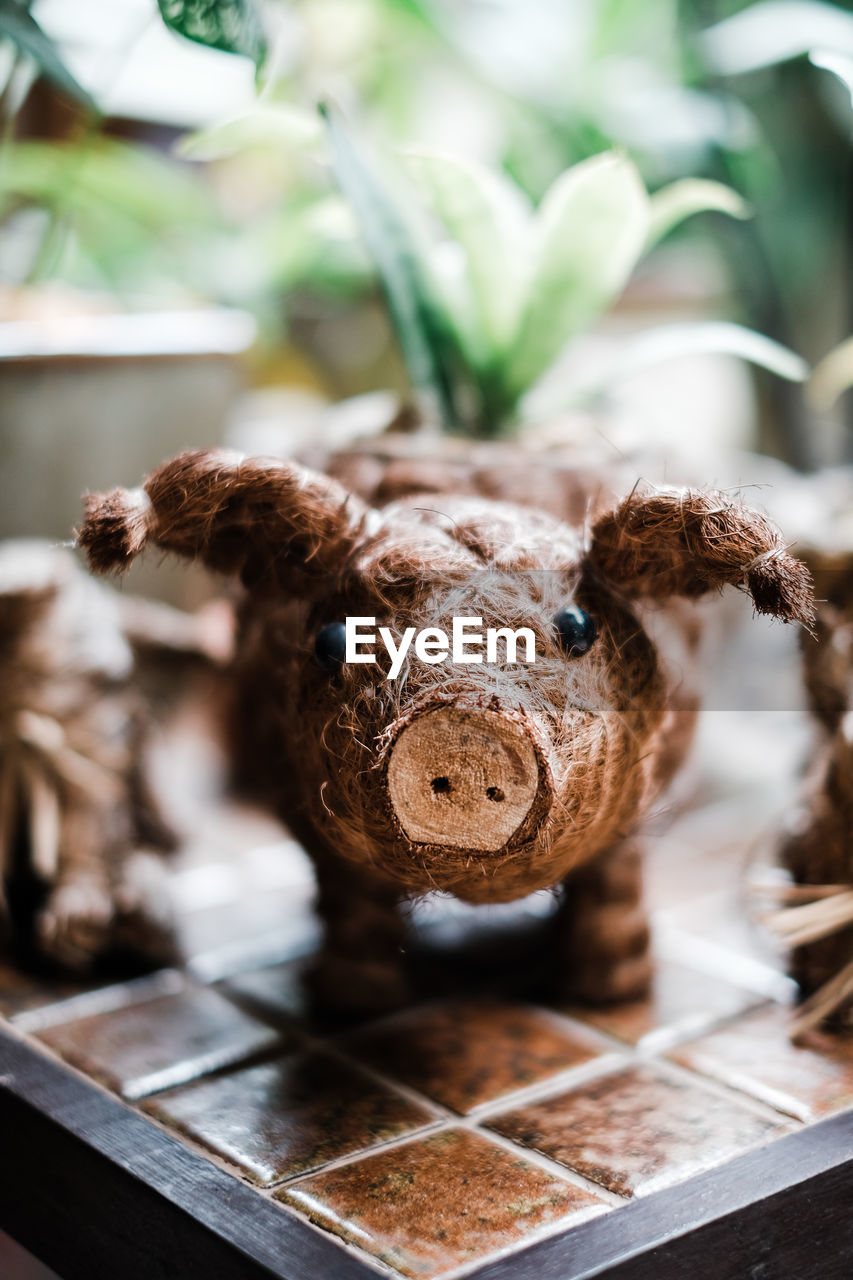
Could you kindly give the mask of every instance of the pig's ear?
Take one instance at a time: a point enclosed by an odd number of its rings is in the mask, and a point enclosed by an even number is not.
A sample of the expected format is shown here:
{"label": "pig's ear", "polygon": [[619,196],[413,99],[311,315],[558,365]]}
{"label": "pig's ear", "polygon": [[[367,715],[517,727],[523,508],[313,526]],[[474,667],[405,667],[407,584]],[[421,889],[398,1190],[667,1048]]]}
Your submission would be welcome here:
{"label": "pig's ear", "polygon": [[594,522],[586,562],[587,572],[604,579],[629,596],[660,599],[675,595],[695,598],[729,584],[747,589],[758,612],[809,626],[814,615],[811,578],[805,566],[788,553],[779,529],[764,515],[718,492],[667,489],[645,492],[634,491],[615,508]]}
{"label": "pig's ear", "polygon": [[147,545],[199,560],[214,571],[239,575],[247,586],[277,588],[300,594],[309,593],[318,578],[338,572],[357,543],[368,508],[335,481],[286,461],[244,457],[226,450],[187,452],[158,468],[139,489],[88,495],[84,500],[85,516],[77,535],[78,545],[85,550],[91,568],[95,573],[122,572]]}

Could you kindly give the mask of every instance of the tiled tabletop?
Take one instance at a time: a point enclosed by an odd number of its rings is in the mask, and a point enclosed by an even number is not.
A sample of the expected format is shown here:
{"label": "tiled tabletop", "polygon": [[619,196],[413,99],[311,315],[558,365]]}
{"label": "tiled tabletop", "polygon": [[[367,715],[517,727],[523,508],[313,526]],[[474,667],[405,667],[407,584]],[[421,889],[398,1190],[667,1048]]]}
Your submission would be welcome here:
{"label": "tiled tabletop", "polygon": [[[743,842],[763,821],[753,794],[729,799],[698,793],[698,803],[650,834],[649,884],[659,958],[655,986],[649,1000],[609,1009],[558,1006],[544,994],[541,971],[529,963],[550,924],[543,899],[476,917],[432,902],[414,917],[418,1001],[402,1013],[346,1029],[318,1021],[306,1007],[299,976],[316,941],[310,868],[294,841],[261,814],[225,801],[205,801],[207,842],[200,826],[175,867],[175,891],[187,959],[186,968],[85,988],[0,970],[0,1012],[22,1033],[268,1199],[283,1214],[299,1215],[386,1274],[425,1278],[455,1274],[601,1215],[615,1215],[632,1201],[853,1105],[853,1042],[819,1034],[795,1048],[788,1039],[787,979],[749,920],[737,873]],[[683,875],[685,861],[702,873]]]}

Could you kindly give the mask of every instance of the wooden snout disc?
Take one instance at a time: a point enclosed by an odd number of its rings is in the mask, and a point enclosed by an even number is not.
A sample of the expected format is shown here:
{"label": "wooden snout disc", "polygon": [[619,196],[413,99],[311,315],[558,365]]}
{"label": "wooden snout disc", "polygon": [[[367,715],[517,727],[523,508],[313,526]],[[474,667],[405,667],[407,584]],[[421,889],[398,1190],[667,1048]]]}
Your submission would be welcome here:
{"label": "wooden snout disc", "polygon": [[401,828],[412,842],[462,849],[493,851],[501,849],[524,821],[538,792],[539,771],[533,742],[520,724],[495,712],[446,706],[420,715],[402,730],[392,749],[387,770],[388,793]]}

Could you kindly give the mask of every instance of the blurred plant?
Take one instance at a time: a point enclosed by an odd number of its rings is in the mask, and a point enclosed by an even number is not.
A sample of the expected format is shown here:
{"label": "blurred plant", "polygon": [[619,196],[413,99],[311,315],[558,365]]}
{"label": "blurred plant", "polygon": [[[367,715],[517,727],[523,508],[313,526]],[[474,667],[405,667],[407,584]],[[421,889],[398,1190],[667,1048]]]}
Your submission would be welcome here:
{"label": "blurred plant", "polygon": [[[324,17],[343,8],[336,0],[302,0],[285,7],[300,26],[302,57],[293,55],[283,85],[292,98],[304,97],[324,74],[346,83],[345,103],[357,99],[363,114],[391,138],[420,137],[435,145],[453,147],[508,172],[532,199],[540,200],[555,172],[616,145],[627,148],[650,189],[687,174],[724,182],[742,193],[756,214],[745,230],[717,222],[713,228],[737,297],[736,312],[745,323],[814,359],[853,325],[847,278],[850,270],[849,129],[841,96],[815,66],[837,71],[853,53],[853,16],[846,5],[815,0],[650,0],[641,6],[628,0],[494,0],[488,5],[460,5],[452,0],[353,0],[345,37]],[[820,460],[822,446],[798,389],[765,381],[763,444],[803,467]]]}
{"label": "blurred plant", "polygon": [[[254,0],[156,0],[164,24],[178,34],[208,47],[249,57],[260,67],[266,57],[267,45],[264,29]],[[30,61],[38,71],[60,91],[93,113],[97,110],[94,101],[69,70],[57,45],[45,32],[31,12],[35,0],[0,0],[0,39],[9,41],[20,58]]]}
{"label": "blurred plant", "polygon": [[[849,139],[825,77],[804,59],[833,70],[852,50],[853,17],[832,3],[722,0],[534,0],[463,4],[451,0],[156,0],[169,28],[202,44],[251,56],[260,72],[258,110],[188,141],[183,157],[206,162],[197,187],[212,186],[214,205],[195,238],[154,219],[121,217],[126,255],[90,209],[71,208],[58,188],[50,196],[51,223],[45,247],[33,260],[39,272],[58,262],[77,280],[105,280],[128,291],[149,278],[164,286],[170,271],[205,296],[249,306],[279,335],[285,298],[302,298],[320,315],[332,297],[364,300],[376,281],[352,223],[358,202],[348,189],[349,209],[331,193],[317,154],[317,123],[289,106],[330,92],[393,143],[417,136],[433,149],[406,158],[405,171],[423,206],[419,216],[398,208],[425,297],[415,308],[430,343],[402,340],[416,381],[432,366],[433,397],[444,380],[442,416],[459,430],[486,431],[530,411],[528,392],[562,344],[595,320],[594,308],[573,318],[570,304],[546,303],[546,289],[521,297],[519,281],[533,290],[533,257],[560,190],[547,194],[554,174],[615,147],[626,148],[650,191],[690,173],[742,192],[756,216],[743,227],[718,218],[709,224],[728,258],[738,301],[732,313],[753,329],[815,357],[851,327],[839,319],[845,234],[839,210]],[[561,378],[561,388],[579,396],[662,352],[714,346],[754,354],[761,364],[777,360],[756,335],[714,322],[710,327],[645,334],[627,342],[620,366]],[[803,464],[813,452],[802,401],[768,381],[777,452]],[[477,233],[455,226],[464,183],[484,210]],[[40,206],[38,193],[15,192],[12,171],[0,209],[8,217]],[[448,145],[460,153],[450,191],[439,158]],[[0,0],[0,36],[4,14],[31,16],[25,0]],[[58,84],[55,47],[39,63]],[[510,261],[503,245],[518,232],[521,249]],[[588,297],[581,277],[562,296]],[[361,215],[363,242],[379,255]],[[489,262],[486,243],[504,256]],[[380,274],[390,298],[387,261]]]}
{"label": "blurred plant", "polygon": [[[552,184],[537,211],[507,176],[444,152],[407,150],[403,160],[421,200],[415,203],[398,177],[383,181],[361,153],[335,111],[325,111],[335,173],[354,213],[377,270],[411,378],[445,429],[480,437],[502,434],[524,416],[526,398],[570,342],[593,325],[618,296],[641,257],[686,216],[710,209],[741,218],[749,212],[734,192],[717,183],[684,180],[649,196],[634,164],[621,153],[603,153],[569,169]],[[667,358],[683,348],[733,351],[789,379],[802,380],[808,371],[798,356],[737,325],[678,326],[640,335],[643,344],[626,345],[622,358],[631,369]],[[589,397],[602,389],[588,378],[559,388],[565,402]],[[618,375],[611,367],[604,382]]]}
{"label": "blurred plant", "polygon": [[[37,281],[60,271],[75,284],[97,288],[109,287],[126,296],[138,289],[154,292],[159,285],[174,292],[179,281],[192,279],[194,263],[193,243],[215,231],[220,225],[212,198],[204,185],[149,149],[94,136],[82,143],[70,144],[35,141],[9,142],[3,150],[0,166],[0,223],[8,236],[27,219],[36,218],[35,235],[15,238],[14,268],[20,280]],[[29,257],[20,248],[29,244]]]}
{"label": "blurred plant", "polygon": [[247,56],[260,67],[267,54],[267,40],[260,13],[253,0],[157,0],[159,10],[164,23],[178,34],[205,46],[225,52]]}
{"label": "blurred plant", "polygon": [[853,337],[849,337],[822,358],[814,368],[807,386],[807,393],[809,401],[814,408],[820,412],[828,412],[853,386]]}
{"label": "blurred plant", "polygon": [[[851,162],[849,109],[841,89],[814,67],[838,71],[853,54],[853,15],[841,6],[817,0],[760,0],[743,8],[720,0],[707,0],[699,12],[702,30],[686,35],[693,75],[734,92],[749,109],[756,126],[753,144],[741,149],[718,148],[706,171],[733,184],[746,195],[758,212],[753,228],[738,244],[730,238],[725,244],[750,322],[815,359],[853,323],[849,290],[851,209],[847,193]],[[801,397],[773,395],[775,417],[780,433],[774,444],[788,459],[804,467],[831,460]]]}
{"label": "blurred plant", "polygon": [[32,0],[0,0],[0,40],[7,39],[15,49],[15,57],[0,100],[0,119],[6,118],[11,110],[10,96],[14,87],[16,66],[19,59],[29,59],[54,86],[89,110],[95,111],[94,102],[67,68],[55,44],[44,32],[30,12]]}
{"label": "blurred plant", "polygon": [[[14,49],[0,100],[3,145],[0,154],[0,222],[12,246],[2,265],[15,282],[39,280],[57,273],[76,285],[112,289],[125,297],[135,292],[173,294],[182,287],[197,287],[202,294],[221,292],[197,250],[201,240],[209,252],[226,227],[207,184],[150,148],[118,142],[100,136],[102,122],[95,102],[69,70],[58,47],[32,15],[33,0],[0,0],[0,48],[4,38]],[[249,57],[260,67],[267,53],[266,37],[254,0],[157,0],[162,22],[180,36],[217,50]],[[35,75],[40,75],[84,111],[71,138],[64,143],[14,138],[14,117]]]}

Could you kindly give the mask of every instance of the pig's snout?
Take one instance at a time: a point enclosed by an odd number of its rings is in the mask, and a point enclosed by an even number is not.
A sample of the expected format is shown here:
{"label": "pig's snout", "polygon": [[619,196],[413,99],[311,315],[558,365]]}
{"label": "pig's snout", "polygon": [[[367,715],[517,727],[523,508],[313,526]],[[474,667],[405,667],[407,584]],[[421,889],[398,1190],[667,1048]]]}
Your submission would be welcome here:
{"label": "pig's snout", "polygon": [[529,727],[519,718],[480,708],[462,708],[452,704],[426,710],[407,723],[393,744],[387,766],[387,784],[390,801],[400,827],[412,843],[493,852],[503,848],[527,821],[533,808],[543,812],[548,808],[550,787]]}

